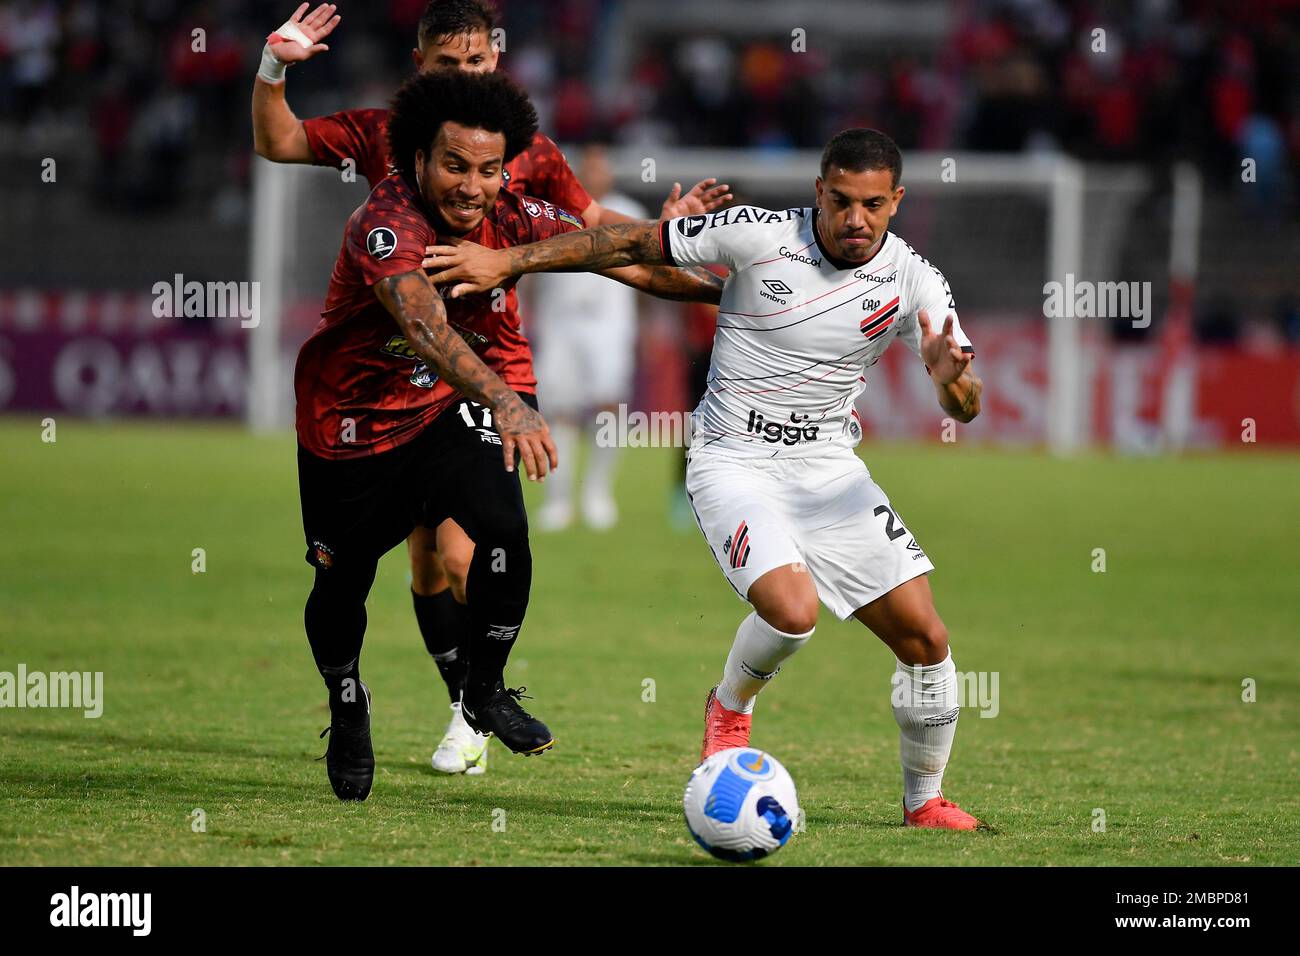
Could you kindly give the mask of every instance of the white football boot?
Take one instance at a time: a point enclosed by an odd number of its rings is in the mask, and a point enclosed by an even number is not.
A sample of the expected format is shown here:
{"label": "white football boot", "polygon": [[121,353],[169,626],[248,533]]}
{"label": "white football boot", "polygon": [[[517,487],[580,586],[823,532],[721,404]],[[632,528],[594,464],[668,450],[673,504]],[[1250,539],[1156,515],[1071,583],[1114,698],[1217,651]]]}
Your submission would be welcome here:
{"label": "white football boot", "polygon": [[597,531],[608,531],[618,523],[618,508],[613,498],[606,492],[585,490],[581,501],[583,519],[588,527]]}
{"label": "white football boot", "polygon": [[431,764],[434,770],[442,773],[475,775],[485,773],[488,759],[488,737],[475,732],[463,718],[460,702],[450,705],[452,717],[445,734],[432,756]]}
{"label": "white football boot", "polygon": [[538,511],[535,523],[538,529],[543,532],[558,532],[566,529],[572,524],[574,519],[573,508],[569,502],[562,499],[547,500]]}

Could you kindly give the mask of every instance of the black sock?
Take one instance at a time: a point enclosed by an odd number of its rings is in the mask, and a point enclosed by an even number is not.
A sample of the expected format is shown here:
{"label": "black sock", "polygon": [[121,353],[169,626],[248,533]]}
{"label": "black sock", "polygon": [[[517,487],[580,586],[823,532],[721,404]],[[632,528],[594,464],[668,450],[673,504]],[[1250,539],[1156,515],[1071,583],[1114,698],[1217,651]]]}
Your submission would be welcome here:
{"label": "black sock", "polygon": [[465,679],[466,669],[465,655],[461,653],[461,646],[467,635],[469,620],[467,608],[454,600],[450,587],[436,594],[425,596],[411,592],[418,625],[428,651],[432,656],[447,687],[452,704],[459,702]]}
{"label": "black sock", "polygon": [[375,565],[350,570],[337,568],[328,571],[317,568],[314,586],[305,606],[304,623],[316,665],[328,689],[332,715],[336,718],[355,719],[364,714],[367,706],[365,696],[360,686],[359,659],[367,620],[365,601],[374,577]]}
{"label": "black sock", "polygon": [[346,721],[363,719],[367,709],[366,693],[362,690],[358,659],[336,667],[324,667],[318,666],[329,693],[329,701],[332,717]]}
{"label": "black sock", "polygon": [[526,537],[511,548],[476,547],[467,578],[467,591],[470,626],[469,657],[465,681],[466,697],[481,697],[503,682],[504,668],[521,627],[527,608],[532,566],[531,556]]}

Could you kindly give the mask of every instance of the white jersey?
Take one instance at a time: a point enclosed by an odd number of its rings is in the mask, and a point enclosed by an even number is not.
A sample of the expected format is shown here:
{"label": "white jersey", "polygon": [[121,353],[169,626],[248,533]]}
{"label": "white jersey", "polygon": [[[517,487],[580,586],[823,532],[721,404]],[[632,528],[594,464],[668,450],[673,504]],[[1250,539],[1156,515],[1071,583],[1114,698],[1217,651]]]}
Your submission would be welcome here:
{"label": "white jersey", "polygon": [[665,261],[674,265],[725,264],[731,271],[722,295],[706,392],[693,415],[692,455],[703,451],[734,457],[807,457],[857,445],[863,433],[853,405],[865,386],[865,372],[897,338],[920,356],[919,310],[926,310],[933,330],[940,333],[947,315],[954,317],[953,336],[965,352],[974,351],[959,324],[951,292],[943,275],[899,237],[889,232],[875,255],[861,266],[841,261],[824,249],[816,232],[816,208],[775,211],[741,205],[712,214],[679,218],[663,223],[659,231]]}

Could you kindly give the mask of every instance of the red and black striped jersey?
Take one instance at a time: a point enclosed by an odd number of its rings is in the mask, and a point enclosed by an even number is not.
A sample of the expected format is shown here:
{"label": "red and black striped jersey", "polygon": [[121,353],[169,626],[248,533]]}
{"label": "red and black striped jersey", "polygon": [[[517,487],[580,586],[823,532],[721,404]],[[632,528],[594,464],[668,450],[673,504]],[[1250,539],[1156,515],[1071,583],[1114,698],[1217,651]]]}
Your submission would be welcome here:
{"label": "red and black striped jersey", "polygon": [[[396,173],[382,180],[349,219],[331,279],[321,320],[300,350],[295,371],[298,440],[310,453],[327,458],[349,458],[384,452],[414,438],[422,428],[455,400],[458,394],[411,350],[394,318],[375,296],[373,285],[384,278],[420,270],[426,246],[438,243],[438,233],[413,185]],[[521,329],[511,278],[501,291],[444,300],[448,321],[492,370],[517,392],[536,391],[530,346]],[[524,244],[583,228],[578,216],[549,202],[501,190],[494,206],[474,230],[460,238],[494,249]]]}

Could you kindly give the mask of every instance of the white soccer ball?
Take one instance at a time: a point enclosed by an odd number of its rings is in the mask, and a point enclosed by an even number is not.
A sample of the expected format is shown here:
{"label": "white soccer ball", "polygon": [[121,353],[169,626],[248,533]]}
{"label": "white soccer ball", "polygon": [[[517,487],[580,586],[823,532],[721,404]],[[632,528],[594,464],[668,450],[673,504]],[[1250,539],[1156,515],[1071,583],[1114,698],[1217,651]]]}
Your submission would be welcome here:
{"label": "white soccer ball", "polygon": [[786,769],[771,755],[754,748],[731,748],[712,755],[693,771],[684,793],[684,810],[688,829],[698,844],[714,856],[732,862],[756,861],[775,852],[789,840],[800,814],[795,784]]}

